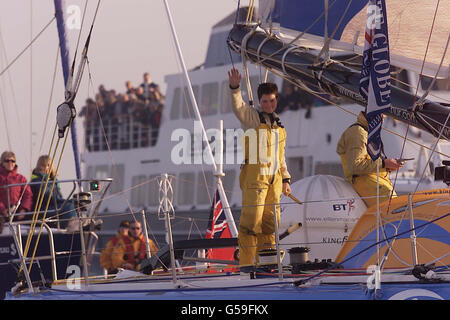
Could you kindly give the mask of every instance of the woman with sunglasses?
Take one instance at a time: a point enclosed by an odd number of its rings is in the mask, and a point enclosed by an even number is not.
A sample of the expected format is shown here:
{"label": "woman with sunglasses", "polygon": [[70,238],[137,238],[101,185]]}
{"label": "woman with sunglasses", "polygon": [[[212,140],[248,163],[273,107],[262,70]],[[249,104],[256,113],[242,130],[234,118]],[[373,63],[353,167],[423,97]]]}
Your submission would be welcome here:
{"label": "woman with sunglasses", "polygon": [[[16,158],[14,153],[10,151],[6,151],[2,153],[0,160],[0,215],[4,218],[8,217],[8,215],[14,212],[20,213],[25,212],[30,212],[32,207],[32,192],[29,185],[13,186],[14,187],[5,188],[6,185],[27,183],[27,179],[22,175],[18,173],[18,167],[16,163]],[[16,215],[16,220],[21,220],[25,217],[22,215]],[[17,211],[15,209],[18,204]]]}

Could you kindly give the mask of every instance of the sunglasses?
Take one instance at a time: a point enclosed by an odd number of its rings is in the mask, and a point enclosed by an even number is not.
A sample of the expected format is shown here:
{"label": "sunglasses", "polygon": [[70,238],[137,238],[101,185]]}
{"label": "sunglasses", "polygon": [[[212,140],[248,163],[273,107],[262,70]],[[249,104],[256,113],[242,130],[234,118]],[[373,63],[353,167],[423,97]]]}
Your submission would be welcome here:
{"label": "sunglasses", "polygon": [[12,159],[11,159],[7,159],[3,161],[6,163],[10,162],[8,163],[14,163],[17,161]]}
{"label": "sunglasses", "polygon": [[136,227],[133,227],[129,229],[133,230],[139,230],[142,228]]}

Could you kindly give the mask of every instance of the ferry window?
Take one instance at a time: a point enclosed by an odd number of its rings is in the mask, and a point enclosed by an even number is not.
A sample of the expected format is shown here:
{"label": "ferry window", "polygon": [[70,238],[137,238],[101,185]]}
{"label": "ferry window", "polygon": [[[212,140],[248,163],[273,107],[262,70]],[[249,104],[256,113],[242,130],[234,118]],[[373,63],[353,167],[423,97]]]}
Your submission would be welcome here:
{"label": "ferry window", "polygon": [[205,116],[217,114],[218,106],[218,83],[214,82],[215,83],[207,83],[202,85],[202,96],[201,94],[200,113]]}
{"label": "ferry window", "polygon": [[[431,90],[436,91],[446,91],[450,90],[450,78],[447,78],[443,79],[436,79],[434,84]],[[434,78],[423,75],[421,77],[421,86],[423,91],[428,90]]]}
{"label": "ferry window", "polygon": [[205,172],[199,172],[198,175],[198,181],[197,200],[197,204],[210,204],[216,188],[215,189],[214,183],[214,179],[212,171],[209,171]]}
{"label": "ferry window", "polygon": [[178,184],[177,182],[178,188],[178,205],[184,205],[193,204],[194,195],[194,191],[195,189],[191,186],[195,185],[195,173],[193,172],[187,172],[183,173],[180,173],[178,177]]}
{"label": "ferry window", "polygon": [[314,174],[317,175],[322,174],[327,175],[331,175],[335,176],[344,177],[344,175],[341,163],[331,162],[317,162],[315,165],[315,169]]}
{"label": "ferry window", "polygon": [[88,166],[86,172],[86,176],[88,179],[93,178],[94,178],[94,167],[92,166]]}
{"label": "ferry window", "polygon": [[137,176],[133,176],[132,178],[131,201],[131,205],[135,207],[138,207],[145,206],[146,190],[144,182],[146,181],[146,176],[144,175],[139,175]]}
{"label": "ferry window", "polygon": [[[180,98],[183,100],[183,104],[182,113],[183,118],[190,118],[195,119],[195,114],[193,108],[193,106],[187,87],[184,87],[184,95]],[[195,85],[192,87],[196,101],[199,101],[199,85]]]}
{"label": "ferry window", "polygon": [[287,167],[289,168],[289,172],[291,175],[291,179],[292,181],[296,181],[305,177],[311,176],[313,174],[312,171],[312,166],[313,160],[312,156],[307,156],[305,157],[292,157],[287,159]]}
{"label": "ferry window", "polygon": [[158,206],[159,204],[159,190],[158,177],[160,177],[160,175],[151,175],[149,176],[148,191],[148,205],[151,206]]}
{"label": "ferry window", "polygon": [[171,109],[170,114],[170,119],[175,120],[175,119],[179,119],[180,115],[180,107],[181,89],[179,88],[175,88],[173,97]]}
{"label": "ferry window", "polygon": [[113,194],[120,192],[123,190],[124,180],[124,165],[122,164],[119,164],[111,166],[110,177],[113,178],[113,182],[111,184],[110,189],[110,193]]}
{"label": "ferry window", "polygon": [[109,174],[108,166],[106,165],[100,165],[95,167],[95,178],[99,179],[108,178],[108,172]]}
{"label": "ferry window", "polygon": [[221,98],[220,109],[221,113],[230,113],[232,109],[231,108],[231,95],[229,87],[229,82],[230,81],[226,80],[222,82],[221,87]]}

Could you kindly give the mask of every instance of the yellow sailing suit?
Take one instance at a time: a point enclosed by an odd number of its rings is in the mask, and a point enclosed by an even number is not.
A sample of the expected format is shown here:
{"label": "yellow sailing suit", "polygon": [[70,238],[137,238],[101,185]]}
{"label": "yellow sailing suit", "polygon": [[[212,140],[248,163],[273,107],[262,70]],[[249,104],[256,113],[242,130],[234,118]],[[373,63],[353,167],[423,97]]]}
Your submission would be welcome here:
{"label": "yellow sailing suit", "polygon": [[357,193],[361,196],[368,207],[376,204],[377,170],[377,161],[379,165],[379,187],[380,203],[388,199],[391,194],[394,198],[396,195],[389,177],[390,172],[384,167],[383,153],[375,162],[371,159],[367,151],[368,124],[364,113],[360,112],[357,118],[357,122],[344,131],[338,143],[336,151],[340,156],[345,177],[350,182]]}
{"label": "yellow sailing suit", "polygon": [[279,204],[281,197],[283,180],[291,178],[287,168],[285,158],[285,152],[286,132],[275,112],[270,115],[250,107],[243,101],[239,88],[231,89],[232,99],[232,110],[241,123],[245,133],[243,139],[244,163],[241,167],[239,180],[242,193],[242,207],[239,228],[238,240],[239,248],[239,265],[253,265],[257,259],[256,252],[265,248],[273,247],[275,242],[274,231],[274,203],[278,203],[276,207],[277,221],[280,222],[280,209]]}
{"label": "yellow sailing suit", "polygon": [[[136,271],[140,271],[140,264],[146,257],[146,242],[143,234],[141,234],[136,238],[132,236],[122,236],[117,243],[113,248],[111,252],[111,266],[114,270],[120,267],[123,267],[126,262],[133,266]],[[152,240],[148,238],[150,250],[151,255],[154,255],[158,250],[158,249]]]}

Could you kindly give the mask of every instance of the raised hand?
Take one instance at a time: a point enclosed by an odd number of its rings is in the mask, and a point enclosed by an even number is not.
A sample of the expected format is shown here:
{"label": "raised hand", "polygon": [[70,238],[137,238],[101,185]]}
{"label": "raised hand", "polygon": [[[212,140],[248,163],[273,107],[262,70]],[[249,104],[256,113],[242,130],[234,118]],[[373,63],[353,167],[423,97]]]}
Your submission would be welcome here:
{"label": "raised hand", "polygon": [[242,79],[242,77],[238,70],[236,68],[232,68],[228,73],[229,79],[229,83],[231,88],[238,88]]}

